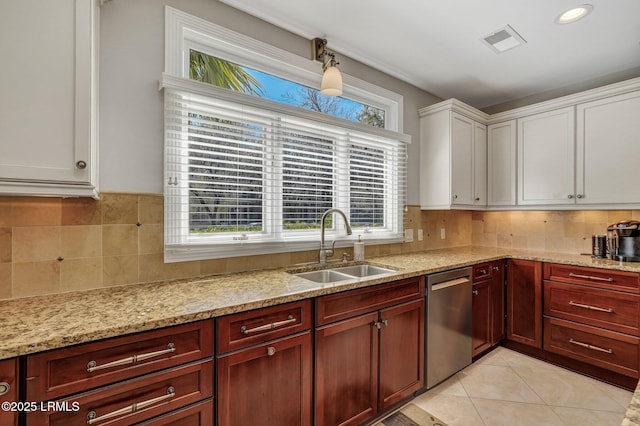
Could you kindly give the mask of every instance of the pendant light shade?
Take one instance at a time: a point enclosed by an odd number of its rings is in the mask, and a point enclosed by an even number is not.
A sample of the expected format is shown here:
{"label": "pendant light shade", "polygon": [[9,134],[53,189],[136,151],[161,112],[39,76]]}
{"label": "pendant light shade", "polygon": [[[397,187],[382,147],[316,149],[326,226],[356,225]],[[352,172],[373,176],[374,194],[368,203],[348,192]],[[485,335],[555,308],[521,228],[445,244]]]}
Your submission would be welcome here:
{"label": "pendant light shade", "polygon": [[335,54],[327,49],[327,41],[324,39],[317,38],[312,41],[312,58],[322,62],[323,74],[321,84],[321,93],[328,96],[340,96],[343,92],[343,85],[341,73],[337,67],[338,63],[335,59]]}
{"label": "pendant light shade", "polygon": [[342,89],[343,85],[342,78],[341,74],[339,70],[336,66],[327,66],[324,72],[321,83],[321,93],[328,96],[338,96],[342,95]]}

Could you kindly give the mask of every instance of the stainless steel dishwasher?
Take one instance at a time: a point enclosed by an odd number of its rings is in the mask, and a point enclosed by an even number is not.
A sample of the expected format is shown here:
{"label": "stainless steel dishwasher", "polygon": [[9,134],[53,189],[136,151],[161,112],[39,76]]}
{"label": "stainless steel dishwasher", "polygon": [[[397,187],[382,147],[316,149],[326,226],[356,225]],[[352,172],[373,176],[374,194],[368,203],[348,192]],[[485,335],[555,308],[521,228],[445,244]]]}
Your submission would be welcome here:
{"label": "stainless steel dishwasher", "polygon": [[425,352],[426,388],[430,388],[451,376],[471,363],[472,357],[471,319],[472,315],[472,268],[468,267],[435,274],[427,275],[427,296]]}

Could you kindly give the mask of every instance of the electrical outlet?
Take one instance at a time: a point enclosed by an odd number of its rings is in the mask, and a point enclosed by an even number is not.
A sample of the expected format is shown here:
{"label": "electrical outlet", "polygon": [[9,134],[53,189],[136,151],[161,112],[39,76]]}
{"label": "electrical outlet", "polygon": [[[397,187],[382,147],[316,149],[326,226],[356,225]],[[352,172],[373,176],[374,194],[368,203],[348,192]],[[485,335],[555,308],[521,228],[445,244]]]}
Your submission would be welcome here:
{"label": "electrical outlet", "polygon": [[417,233],[417,237],[418,241],[422,241],[424,237],[423,230],[424,229],[418,229]]}
{"label": "electrical outlet", "polygon": [[441,239],[445,239],[445,228],[441,228],[440,231],[440,237]]}
{"label": "electrical outlet", "polygon": [[413,229],[405,229],[404,234],[404,242],[413,242]]}

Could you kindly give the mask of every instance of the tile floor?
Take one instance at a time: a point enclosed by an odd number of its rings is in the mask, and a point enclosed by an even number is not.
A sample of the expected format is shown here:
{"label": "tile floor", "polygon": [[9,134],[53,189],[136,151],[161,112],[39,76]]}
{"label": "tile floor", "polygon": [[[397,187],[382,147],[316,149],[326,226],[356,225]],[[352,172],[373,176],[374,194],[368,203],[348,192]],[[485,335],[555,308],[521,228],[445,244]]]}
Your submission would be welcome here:
{"label": "tile floor", "polygon": [[555,425],[586,426],[620,426],[633,393],[621,389],[507,349],[499,347],[449,379],[411,401],[451,426],[499,426]]}

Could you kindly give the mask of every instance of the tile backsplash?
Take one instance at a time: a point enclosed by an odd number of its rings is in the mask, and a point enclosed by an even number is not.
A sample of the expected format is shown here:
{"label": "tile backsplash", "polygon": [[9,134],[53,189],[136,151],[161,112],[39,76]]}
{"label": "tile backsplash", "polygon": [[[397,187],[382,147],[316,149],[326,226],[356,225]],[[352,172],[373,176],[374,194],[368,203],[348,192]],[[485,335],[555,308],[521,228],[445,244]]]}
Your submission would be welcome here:
{"label": "tile backsplash", "polygon": [[592,211],[542,211],[472,212],[472,244],[485,246],[572,253],[591,253],[591,235],[596,234],[606,235],[606,229],[609,225],[622,220],[632,219],[640,220],[640,210],[596,210]]}
{"label": "tile backsplash", "polygon": [[[101,193],[100,200],[84,198],[56,198],[0,196],[0,300],[87,289],[237,272],[252,269],[278,268],[317,260],[317,250],[237,258],[218,259],[164,264],[163,259],[163,196],[157,194]],[[426,249],[467,245],[471,244],[471,213],[462,211],[423,212],[417,207],[410,207],[405,219],[405,227],[414,229],[414,242],[366,246],[366,256],[372,256],[417,251]],[[417,241],[417,229],[424,229],[424,240]],[[446,239],[440,239],[440,230],[446,228]],[[352,249],[339,249],[347,252],[352,254]]]}
{"label": "tile backsplash", "polygon": [[[100,200],[82,198],[0,197],[0,299],[5,299],[156,281],[188,278],[260,269],[284,267],[317,260],[317,250],[255,256],[172,263],[165,264],[163,260],[163,196],[157,194],[101,193]],[[365,246],[366,257],[406,253],[429,249],[473,245],[567,252],[590,252],[591,234],[604,234],[608,225],[622,219],[640,219],[640,210],[606,211],[517,211],[511,212],[423,211],[411,205],[405,215],[405,229],[413,230],[413,242]],[[346,252],[352,255],[352,248],[340,249],[339,253]],[[423,229],[423,240],[418,240],[418,229]],[[445,229],[445,239],[441,238],[441,229]]]}

